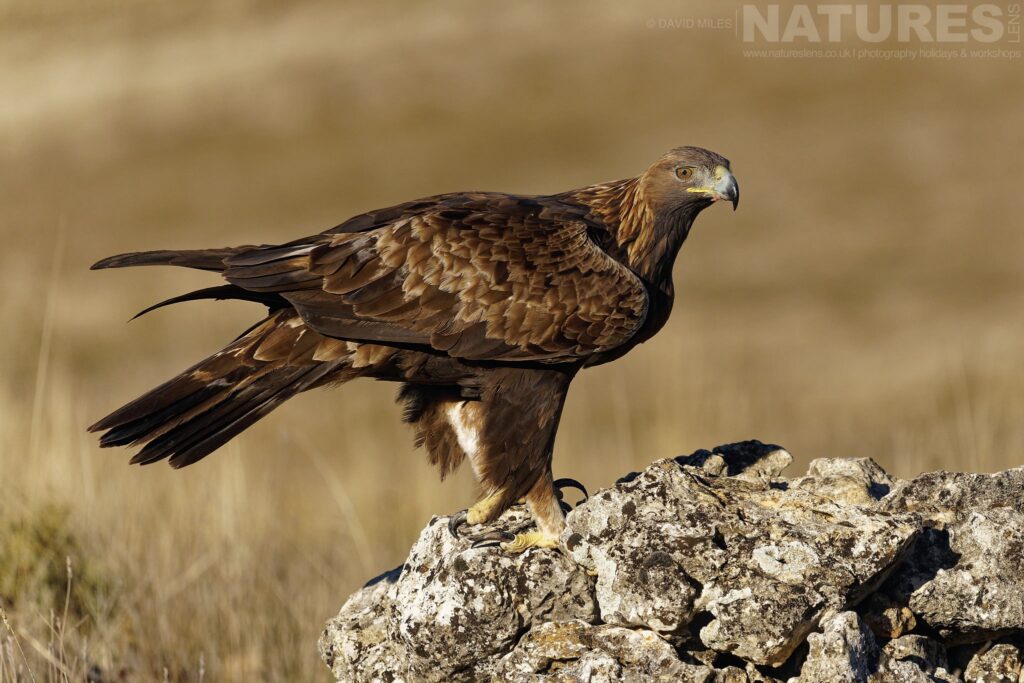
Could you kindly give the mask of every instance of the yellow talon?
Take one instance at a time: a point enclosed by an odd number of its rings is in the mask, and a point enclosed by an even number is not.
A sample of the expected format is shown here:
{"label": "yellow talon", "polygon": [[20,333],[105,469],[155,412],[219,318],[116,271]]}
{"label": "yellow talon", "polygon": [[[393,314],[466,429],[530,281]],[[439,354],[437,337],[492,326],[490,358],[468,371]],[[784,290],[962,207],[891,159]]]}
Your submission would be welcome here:
{"label": "yellow talon", "polygon": [[512,541],[501,543],[500,547],[507,552],[520,553],[531,548],[551,548],[558,547],[559,541],[558,537],[537,531],[525,533],[517,534]]}

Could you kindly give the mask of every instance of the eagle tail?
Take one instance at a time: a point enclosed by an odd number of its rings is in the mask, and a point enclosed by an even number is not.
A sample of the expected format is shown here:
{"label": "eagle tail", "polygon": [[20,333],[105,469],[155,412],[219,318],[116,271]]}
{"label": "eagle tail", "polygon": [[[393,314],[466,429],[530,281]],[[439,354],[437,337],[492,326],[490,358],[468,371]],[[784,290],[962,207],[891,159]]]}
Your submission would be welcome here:
{"label": "eagle tail", "polygon": [[99,440],[102,447],[146,444],[130,461],[134,464],[149,464],[167,458],[172,467],[179,468],[196,462],[226,443],[292,396],[319,383],[342,366],[343,361],[290,364],[281,360],[263,361],[256,357],[260,345],[279,329],[284,318],[272,315],[227,347],[115,411],[90,427],[91,432],[104,432]]}
{"label": "eagle tail", "polygon": [[125,253],[108,257],[97,262],[91,266],[91,270],[151,265],[169,265],[211,271],[222,272],[225,267],[224,260],[234,255],[252,248],[251,247],[228,248],[193,250],[161,250]]}
{"label": "eagle tail", "polygon": [[271,292],[253,292],[234,285],[229,284],[200,289],[167,299],[146,308],[134,315],[131,320],[138,318],[150,312],[166,306],[187,301],[206,300],[240,300],[260,303],[268,307],[270,312],[291,306],[282,296]]}

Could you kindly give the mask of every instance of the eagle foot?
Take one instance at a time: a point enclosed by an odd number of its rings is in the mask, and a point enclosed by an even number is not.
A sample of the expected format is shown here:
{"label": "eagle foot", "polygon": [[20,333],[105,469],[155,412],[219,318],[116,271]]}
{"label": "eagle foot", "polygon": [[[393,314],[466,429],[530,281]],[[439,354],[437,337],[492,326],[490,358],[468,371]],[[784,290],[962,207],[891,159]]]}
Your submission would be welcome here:
{"label": "eagle foot", "polygon": [[472,539],[471,548],[483,548],[499,546],[512,541],[516,538],[516,535],[510,532],[499,530],[493,530],[476,535]]}
{"label": "eagle foot", "polygon": [[458,531],[459,527],[466,523],[468,514],[468,509],[463,509],[451,516],[448,523],[448,529],[451,535],[456,538],[460,538],[460,535]]}
{"label": "eagle foot", "polygon": [[485,497],[469,508],[460,511],[455,514],[449,519],[448,528],[450,533],[456,538],[460,538],[459,528],[464,524],[474,526],[483,523],[488,520],[494,507],[498,502],[500,495],[500,491]]}
{"label": "eagle foot", "polygon": [[520,553],[532,548],[555,548],[559,546],[559,537],[539,531],[534,531],[515,534],[505,531],[496,530],[481,534],[475,537],[471,547],[476,548],[499,547],[503,550],[510,553]]}

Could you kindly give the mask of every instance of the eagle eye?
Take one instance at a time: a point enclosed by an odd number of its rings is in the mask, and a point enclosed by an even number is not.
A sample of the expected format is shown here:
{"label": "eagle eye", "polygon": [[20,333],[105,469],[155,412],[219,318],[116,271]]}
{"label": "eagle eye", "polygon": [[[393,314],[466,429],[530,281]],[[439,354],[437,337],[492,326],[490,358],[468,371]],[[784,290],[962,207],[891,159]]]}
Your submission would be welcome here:
{"label": "eagle eye", "polygon": [[684,166],[682,167],[678,167],[675,172],[678,178],[682,180],[689,180],[693,175],[693,168],[688,166]]}

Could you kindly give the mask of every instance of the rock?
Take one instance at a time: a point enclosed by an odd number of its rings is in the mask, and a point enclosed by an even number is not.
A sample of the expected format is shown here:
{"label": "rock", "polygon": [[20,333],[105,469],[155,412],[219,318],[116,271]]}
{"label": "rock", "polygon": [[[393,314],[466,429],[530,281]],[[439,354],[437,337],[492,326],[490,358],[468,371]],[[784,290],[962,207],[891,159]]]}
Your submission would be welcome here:
{"label": "rock", "polygon": [[337,616],[329,621],[320,639],[320,651],[322,657],[337,681],[394,680],[400,676],[399,671],[405,672],[401,665],[405,656],[405,646],[390,636],[389,627],[394,617],[389,594],[393,585],[398,579],[402,568],[397,568],[374,579],[350,597]]}
{"label": "rock", "polygon": [[869,596],[859,608],[864,620],[877,638],[892,639],[897,638],[913,630],[918,623],[915,616],[909,607],[894,600],[889,596],[879,592]]}
{"label": "rock", "polygon": [[[398,662],[389,662],[387,672],[396,677],[408,676],[421,681],[448,681],[474,669],[485,657],[501,655],[514,647],[521,633],[535,624],[572,619],[595,620],[597,615],[591,579],[571,559],[559,552],[531,552],[514,555],[492,548],[471,549],[469,540],[454,538],[447,529],[447,518],[434,518],[417,540],[399,576],[384,590],[375,585],[365,588],[350,599],[328,629],[328,636],[321,640],[321,652],[331,651],[334,671],[338,670],[339,660],[371,651],[382,644],[386,650],[399,644],[403,650]],[[527,519],[525,511],[520,508],[505,515],[500,524],[509,530],[523,527]],[[380,619],[385,620],[389,641],[379,641]],[[363,663],[351,660],[341,671],[365,667]],[[338,640],[337,632],[343,632],[347,640]]]}
{"label": "rock", "polygon": [[842,612],[824,621],[821,632],[808,635],[809,651],[799,677],[790,682],[811,683],[826,681],[834,683],[866,683],[877,668],[880,652],[872,634],[854,612]]}
{"label": "rock", "polygon": [[950,642],[977,642],[1024,630],[1024,516],[1024,467],[995,474],[928,473],[908,482],[900,482],[882,503],[882,510],[919,514],[927,528],[918,541],[908,563],[882,591],[899,603],[904,604]]}
{"label": "rock", "polygon": [[1007,508],[974,512],[952,530],[950,544],[952,551],[960,555],[956,565],[951,568],[938,570],[934,578],[913,592],[910,598],[910,608],[947,639],[953,641],[965,641],[987,639],[1015,631],[1024,631],[1024,514]]}
{"label": "rock", "polygon": [[965,680],[972,683],[1018,683],[1021,679],[1024,667],[1021,652],[1017,647],[1009,644],[997,644],[988,649],[978,653],[972,658],[965,671]]}
{"label": "rock", "polygon": [[859,505],[873,505],[891,492],[894,482],[879,465],[869,458],[851,459],[841,459],[823,458],[814,460],[810,463],[807,476],[794,480],[792,486],[813,492],[838,502]]}
{"label": "rock", "polygon": [[749,680],[744,669],[734,666],[727,666],[715,671],[714,679],[714,683],[747,683]]}
{"label": "rock", "polygon": [[782,665],[827,609],[839,610],[861,599],[860,590],[894,564],[919,527],[912,518],[838,504],[802,490],[781,488],[732,477],[707,477],[702,470],[667,460],[655,463],[634,479],[600,493],[569,515],[564,539],[573,559],[596,575],[596,594],[603,621],[625,626],[640,626],[669,635],[688,626],[697,612],[708,612],[714,618],[700,630],[700,638],[706,646],[757,664]]}
{"label": "rock", "polygon": [[962,519],[974,510],[1005,508],[1024,513],[1024,499],[1020,495],[1024,487],[1024,466],[994,474],[951,473],[943,471],[923,474],[913,480],[898,483],[884,502],[884,508],[889,510],[918,512],[941,527],[947,523]]}
{"label": "rock", "polygon": [[708,666],[693,665],[682,662],[672,646],[652,632],[607,625],[594,626],[579,620],[560,622],[549,622],[527,632],[512,652],[496,662],[492,671],[496,680],[518,681],[576,680],[660,680],[690,683],[709,683],[714,680],[714,671]]}
{"label": "rock", "polygon": [[[512,556],[496,548],[478,548],[447,533],[447,518],[436,518],[423,530],[402,567],[383,575],[352,595],[321,636],[320,652],[338,681],[699,681],[703,683],[801,681],[954,682],[965,669],[968,680],[1018,680],[1024,622],[1024,468],[992,475],[929,473],[907,482],[890,477],[873,460],[813,460],[805,476],[788,480],[780,476],[792,457],[782,448],[750,441],[656,462],[592,496],[568,515],[561,551],[536,549]],[[492,525],[513,533],[531,525],[523,507],[514,507]]]}
{"label": "rock", "polygon": [[925,636],[919,635],[905,635],[890,641],[882,648],[883,655],[887,660],[902,662],[910,662],[927,674],[933,674],[938,669],[948,669],[946,652],[943,645]]}
{"label": "rock", "polygon": [[914,662],[907,660],[884,660],[879,670],[871,679],[872,683],[962,683],[962,678],[940,667],[935,669],[933,673],[929,674],[924,671]]}
{"label": "rock", "polygon": [[767,480],[777,477],[792,463],[792,456],[784,449],[774,444],[765,444],[755,440],[751,440],[717,447],[711,451],[701,450],[689,455],[680,456],[675,459],[678,465],[703,469],[708,475],[723,476],[731,476],[752,481]]}

